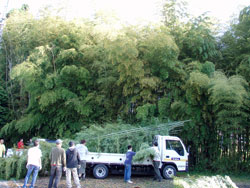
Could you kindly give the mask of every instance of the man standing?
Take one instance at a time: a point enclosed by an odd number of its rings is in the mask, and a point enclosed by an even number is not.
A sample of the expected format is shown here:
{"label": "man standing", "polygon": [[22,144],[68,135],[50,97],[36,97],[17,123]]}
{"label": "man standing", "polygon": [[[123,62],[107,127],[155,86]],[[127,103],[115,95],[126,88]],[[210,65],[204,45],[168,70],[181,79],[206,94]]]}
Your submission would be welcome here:
{"label": "man standing", "polygon": [[4,143],[4,139],[0,139],[0,158],[5,157],[6,148],[5,147]]}
{"label": "man standing", "polygon": [[85,180],[86,174],[86,156],[88,153],[88,148],[84,145],[86,145],[86,141],[85,140],[81,140],[81,144],[77,144],[76,147],[77,151],[78,150],[80,157],[80,165],[79,174],[79,178],[83,178],[81,179]]}
{"label": "man standing", "polygon": [[33,146],[33,142],[31,137],[30,139],[27,143],[26,145],[32,147]]}
{"label": "man standing", "polygon": [[[58,139],[57,141],[56,139],[56,147],[52,148],[50,155],[51,165],[51,171],[49,183],[48,188],[52,188],[54,182],[54,188],[58,188],[58,185],[60,181],[62,174],[62,170],[66,171],[66,158],[65,151],[62,147],[62,140]],[[55,183],[54,180],[54,178],[55,179]]]}
{"label": "man standing", "polygon": [[156,142],[154,143],[152,148],[154,149],[155,153],[155,155],[153,161],[154,173],[155,175],[153,180],[155,181],[156,180],[160,182],[162,181],[162,177],[159,169],[160,165],[160,160],[161,162],[160,157],[160,153],[158,147],[158,143]]}
{"label": "man standing", "polygon": [[24,146],[23,139],[20,139],[20,140],[17,145],[18,149],[24,149]]}
{"label": "man standing", "polygon": [[42,153],[40,149],[39,148],[39,142],[40,141],[36,140],[34,142],[34,147],[30,148],[28,151],[28,156],[27,163],[26,168],[27,166],[28,171],[25,178],[23,188],[26,188],[28,182],[31,174],[33,172],[32,182],[31,183],[30,188],[34,188],[36,180],[38,173],[38,171],[42,169],[41,159],[42,155]]}
{"label": "man standing", "polygon": [[75,143],[72,141],[69,142],[69,147],[67,151],[66,152],[66,163],[67,167],[66,172],[66,178],[67,188],[72,188],[71,181],[71,173],[72,171],[73,178],[75,183],[77,187],[77,188],[81,188],[81,187],[77,173],[77,168],[80,163],[80,157],[78,152],[76,148],[75,147]]}
{"label": "man standing", "polygon": [[124,180],[124,181],[130,183],[134,183],[131,180],[131,174],[132,160],[133,156],[137,153],[132,151],[132,147],[130,144],[128,147],[128,150],[126,154],[126,159],[124,165],[125,165]]}

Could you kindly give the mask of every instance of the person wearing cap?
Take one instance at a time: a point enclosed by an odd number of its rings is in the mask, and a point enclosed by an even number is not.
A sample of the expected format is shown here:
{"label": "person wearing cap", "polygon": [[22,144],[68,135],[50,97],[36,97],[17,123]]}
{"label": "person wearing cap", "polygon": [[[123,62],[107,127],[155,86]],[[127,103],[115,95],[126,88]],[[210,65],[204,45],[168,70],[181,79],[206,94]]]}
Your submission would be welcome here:
{"label": "person wearing cap", "polygon": [[86,174],[86,156],[88,153],[88,149],[85,144],[86,144],[86,141],[85,140],[81,140],[81,144],[77,144],[76,147],[77,151],[78,150],[80,157],[81,162],[80,160],[79,178],[83,178],[81,179],[85,180]]}
{"label": "person wearing cap", "polygon": [[30,148],[28,151],[28,155],[26,168],[28,169],[24,182],[23,188],[26,188],[30,177],[31,173],[33,173],[32,181],[30,187],[30,188],[34,188],[37,177],[39,170],[43,169],[42,168],[42,164],[41,161],[42,153],[40,149],[39,148],[39,140],[35,140],[34,143],[34,147]]}
{"label": "person wearing cap", "polygon": [[[51,169],[49,183],[48,188],[52,188],[52,185],[54,188],[58,188],[62,174],[62,170],[66,171],[66,158],[65,151],[62,147],[62,141],[63,140],[59,139],[57,140],[56,141],[56,147],[53,147],[50,154],[51,165]],[[55,183],[54,181],[55,178]]]}
{"label": "person wearing cap", "polygon": [[74,181],[77,187],[77,188],[81,188],[81,187],[78,176],[77,172],[77,168],[79,164],[80,166],[80,157],[78,152],[76,148],[75,147],[75,143],[72,141],[69,142],[69,147],[66,152],[66,180],[67,188],[72,188],[71,181],[71,173],[72,173]]}
{"label": "person wearing cap", "polygon": [[162,177],[159,169],[160,167],[160,152],[158,148],[158,144],[159,143],[155,142],[154,141],[152,149],[155,151],[155,155],[153,161],[154,175],[155,173],[153,180],[156,181],[156,180],[160,182],[162,181]]}

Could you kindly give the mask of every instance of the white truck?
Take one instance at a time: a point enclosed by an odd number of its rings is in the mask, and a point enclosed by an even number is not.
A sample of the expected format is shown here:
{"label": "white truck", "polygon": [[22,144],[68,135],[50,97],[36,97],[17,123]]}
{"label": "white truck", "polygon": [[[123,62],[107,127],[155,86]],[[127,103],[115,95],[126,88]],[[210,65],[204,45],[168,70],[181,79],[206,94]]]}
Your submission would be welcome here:
{"label": "white truck", "polygon": [[[169,179],[173,178],[176,174],[176,172],[181,172],[188,171],[188,158],[189,154],[180,138],[173,136],[165,136],[155,135],[153,142],[157,142],[159,149],[161,157],[161,170],[160,168],[162,174],[165,179]],[[86,160],[87,166],[87,170],[92,172],[95,178],[99,179],[103,179],[107,177],[109,173],[116,174],[123,174],[124,168],[125,154],[107,153],[101,153],[89,152]],[[132,164],[132,174],[145,174],[149,175],[153,173],[152,161],[149,159],[145,160],[145,161]]]}

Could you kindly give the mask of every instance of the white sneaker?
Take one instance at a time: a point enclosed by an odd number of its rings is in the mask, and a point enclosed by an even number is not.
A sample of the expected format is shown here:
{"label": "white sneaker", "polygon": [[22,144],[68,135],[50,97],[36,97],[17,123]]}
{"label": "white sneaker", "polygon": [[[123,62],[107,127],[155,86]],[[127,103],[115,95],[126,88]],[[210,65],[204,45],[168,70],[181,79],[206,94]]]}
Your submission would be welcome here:
{"label": "white sneaker", "polygon": [[126,181],[131,184],[134,183],[130,180]]}

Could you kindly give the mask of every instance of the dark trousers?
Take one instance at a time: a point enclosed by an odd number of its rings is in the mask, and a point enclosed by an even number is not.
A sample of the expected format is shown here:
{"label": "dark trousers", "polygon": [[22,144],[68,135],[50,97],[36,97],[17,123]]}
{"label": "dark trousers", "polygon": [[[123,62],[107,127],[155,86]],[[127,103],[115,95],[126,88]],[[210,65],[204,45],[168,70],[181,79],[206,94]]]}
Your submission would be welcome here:
{"label": "dark trousers", "polygon": [[155,177],[154,175],[154,179],[158,180],[162,180],[162,177],[159,169],[160,163],[159,161],[153,161],[154,173]]}
{"label": "dark trousers", "polygon": [[86,174],[86,160],[81,160],[80,163],[81,167],[80,165],[79,171],[79,175],[83,175],[83,178],[85,178]]}
{"label": "dark trousers", "polygon": [[[60,181],[62,174],[62,166],[51,166],[51,170],[49,183],[48,188],[52,188],[52,186],[55,188],[58,188],[58,185]],[[54,186],[53,186],[53,182],[54,182]],[[54,178],[55,179],[55,183],[54,180]]]}

